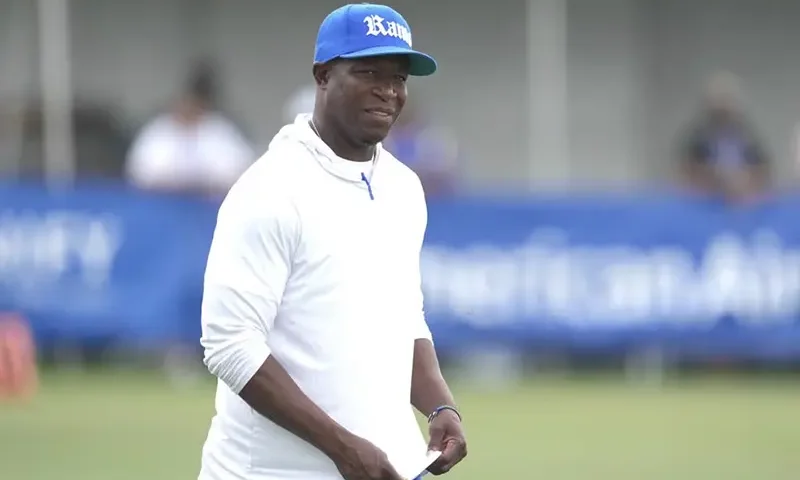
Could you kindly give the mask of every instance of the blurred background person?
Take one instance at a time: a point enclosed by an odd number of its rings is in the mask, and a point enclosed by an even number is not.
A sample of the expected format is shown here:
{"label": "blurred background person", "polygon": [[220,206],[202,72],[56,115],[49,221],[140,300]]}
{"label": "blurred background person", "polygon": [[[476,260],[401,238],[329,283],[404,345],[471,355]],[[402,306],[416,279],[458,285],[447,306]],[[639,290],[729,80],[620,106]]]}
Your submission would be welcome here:
{"label": "blurred background person", "polygon": [[384,147],[399,160],[415,171],[420,178],[428,198],[433,198],[454,195],[458,189],[459,148],[457,140],[448,130],[433,123],[430,118],[421,111],[419,100],[407,104],[384,142]]}
{"label": "blurred background person", "polygon": [[127,160],[127,172],[129,181],[140,188],[216,196],[224,195],[241,174],[256,158],[254,150],[236,125],[219,110],[219,87],[216,69],[209,62],[199,62],[193,69],[189,77],[185,91],[169,112],[159,115],[146,124],[135,139]]}
{"label": "blurred background person", "polygon": [[705,89],[704,101],[697,119],[691,125],[682,144],[681,174],[684,181],[691,189],[724,197],[735,202],[753,199],[765,193],[770,187],[770,159],[762,142],[743,107],[743,94],[739,78],[729,72],[717,72],[708,79]]}

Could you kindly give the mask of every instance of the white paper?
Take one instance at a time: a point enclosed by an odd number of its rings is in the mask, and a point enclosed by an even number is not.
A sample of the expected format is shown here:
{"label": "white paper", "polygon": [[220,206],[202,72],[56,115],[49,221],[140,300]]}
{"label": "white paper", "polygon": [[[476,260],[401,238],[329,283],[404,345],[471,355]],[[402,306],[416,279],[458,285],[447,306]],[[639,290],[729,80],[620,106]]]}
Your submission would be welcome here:
{"label": "white paper", "polygon": [[399,472],[404,479],[409,480],[413,480],[424,473],[427,473],[426,470],[442,453],[438,451],[428,451],[425,457],[420,459],[418,464],[414,465],[413,470],[403,471]]}

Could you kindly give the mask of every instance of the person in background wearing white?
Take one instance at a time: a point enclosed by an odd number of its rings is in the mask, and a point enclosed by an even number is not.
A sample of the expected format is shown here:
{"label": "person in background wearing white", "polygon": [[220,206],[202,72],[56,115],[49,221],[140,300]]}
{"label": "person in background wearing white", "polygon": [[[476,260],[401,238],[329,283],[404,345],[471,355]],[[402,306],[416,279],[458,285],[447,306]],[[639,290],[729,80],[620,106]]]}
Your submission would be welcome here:
{"label": "person in background wearing white", "polygon": [[178,192],[218,197],[223,195],[257,156],[235,124],[215,109],[216,91],[216,80],[213,70],[207,64],[200,64],[190,78],[187,91],[175,105],[172,111],[158,116],[145,125],[133,143],[129,153],[126,167],[129,180],[133,185],[145,189]]}
{"label": "person in background wearing white", "polygon": [[[313,115],[302,115],[279,131],[266,152],[233,186],[220,208],[206,269],[202,313],[204,360],[210,372],[217,377],[216,408],[202,453],[200,480],[411,480],[426,472],[442,475],[468,454],[461,417],[440,368],[423,309],[420,256],[427,220],[426,204],[419,177],[380,146],[405,104],[407,77],[432,75],[438,67],[432,57],[411,49],[411,32],[405,19],[388,6],[352,3],[330,13],[319,27],[313,69],[317,92]],[[416,421],[414,408],[428,417],[430,439],[427,445]]]}

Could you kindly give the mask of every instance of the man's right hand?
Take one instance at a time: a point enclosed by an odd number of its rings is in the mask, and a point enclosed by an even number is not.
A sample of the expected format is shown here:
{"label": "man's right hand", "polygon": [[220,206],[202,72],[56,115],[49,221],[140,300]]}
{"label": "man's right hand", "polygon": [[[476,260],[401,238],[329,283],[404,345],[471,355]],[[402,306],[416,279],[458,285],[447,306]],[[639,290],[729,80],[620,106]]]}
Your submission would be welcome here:
{"label": "man's right hand", "polygon": [[385,452],[363,438],[355,436],[348,439],[341,453],[332,458],[340,473],[345,480],[404,480],[391,464]]}

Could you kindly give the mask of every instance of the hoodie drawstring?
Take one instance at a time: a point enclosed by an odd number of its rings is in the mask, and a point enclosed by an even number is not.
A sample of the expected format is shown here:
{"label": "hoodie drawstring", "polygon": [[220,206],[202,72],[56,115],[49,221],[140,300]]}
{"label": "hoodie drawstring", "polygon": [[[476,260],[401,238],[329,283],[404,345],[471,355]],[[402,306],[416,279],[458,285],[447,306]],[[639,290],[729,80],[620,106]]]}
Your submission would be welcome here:
{"label": "hoodie drawstring", "polygon": [[361,176],[361,180],[366,184],[371,201],[372,200],[374,200],[374,197],[370,182],[369,181],[365,174],[362,171]]}

